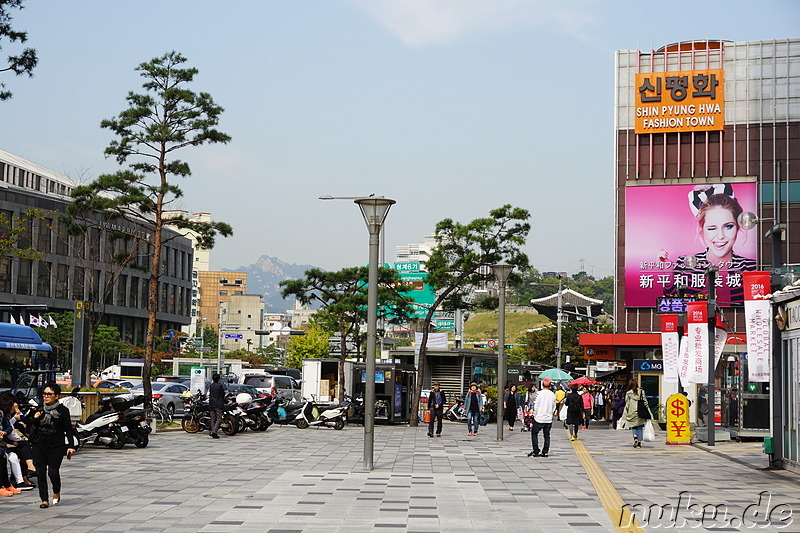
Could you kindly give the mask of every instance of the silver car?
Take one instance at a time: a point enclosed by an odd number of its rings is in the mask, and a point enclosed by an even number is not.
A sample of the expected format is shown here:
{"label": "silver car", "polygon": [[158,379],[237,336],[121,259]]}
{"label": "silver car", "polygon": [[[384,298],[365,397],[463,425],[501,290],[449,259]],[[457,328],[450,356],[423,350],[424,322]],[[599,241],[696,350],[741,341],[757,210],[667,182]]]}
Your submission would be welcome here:
{"label": "silver car", "polygon": [[[151,384],[154,402],[158,403],[173,415],[177,412],[182,413],[184,408],[183,393],[190,389],[183,384],[170,382],[152,382]],[[140,384],[131,389],[131,393],[135,396],[140,396],[144,394],[143,388],[143,384]]]}

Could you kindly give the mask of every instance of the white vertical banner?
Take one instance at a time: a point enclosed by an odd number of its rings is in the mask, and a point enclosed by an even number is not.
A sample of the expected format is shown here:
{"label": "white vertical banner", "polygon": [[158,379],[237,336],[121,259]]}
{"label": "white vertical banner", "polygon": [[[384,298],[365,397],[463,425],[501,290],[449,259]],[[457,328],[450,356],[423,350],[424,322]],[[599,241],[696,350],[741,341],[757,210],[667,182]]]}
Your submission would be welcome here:
{"label": "white vertical banner", "polygon": [[708,307],[706,302],[688,302],[687,307],[688,358],[687,382],[692,383],[708,383],[708,376],[709,343],[708,320]]}
{"label": "white vertical banner", "polygon": [[726,342],[728,334],[723,325],[718,321],[715,328],[715,369],[717,368]]}
{"label": "white vertical banner", "polygon": [[674,314],[661,315],[661,329],[663,368],[663,382],[674,383],[678,382],[678,375],[679,341],[677,329],[678,325],[678,316]]}
{"label": "white vertical banner", "polygon": [[770,273],[765,271],[743,272],[745,322],[748,352],[747,356],[748,366],[748,377],[750,382],[770,382],[771,365],[770,356],[772,347],[771,336],[771,304],[767,295],[770,290]]}
{"label": "white vertical banner", "polygon": [[[442,333],[428,333],[426,348],[448,348],[448,332]],[[415,332],[415,354],[419,355],[423,334],[422,332]]]}
{"label": "white vertical banner", "polygon": [[689,359],[688,349],[689,343],[687,334],[684,334],[680,341],[678,356],[678,374],[680,382],[684,389],[687,389],[690,382],[688,381]]}

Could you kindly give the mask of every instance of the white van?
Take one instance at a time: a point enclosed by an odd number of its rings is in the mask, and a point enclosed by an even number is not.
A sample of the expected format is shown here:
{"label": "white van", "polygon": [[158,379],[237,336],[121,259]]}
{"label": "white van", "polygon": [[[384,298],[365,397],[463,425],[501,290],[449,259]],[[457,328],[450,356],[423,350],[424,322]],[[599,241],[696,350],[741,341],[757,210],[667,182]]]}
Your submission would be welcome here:
{"label": "white van", "polygon": [[261,374],[244,374],[239,381],[241,383],[253,386],[261,392],[270,394],[274,388],[278,396],[290,402],[298,402],[302,400],[300,385],[295,379],[289,376],[283,375]]}

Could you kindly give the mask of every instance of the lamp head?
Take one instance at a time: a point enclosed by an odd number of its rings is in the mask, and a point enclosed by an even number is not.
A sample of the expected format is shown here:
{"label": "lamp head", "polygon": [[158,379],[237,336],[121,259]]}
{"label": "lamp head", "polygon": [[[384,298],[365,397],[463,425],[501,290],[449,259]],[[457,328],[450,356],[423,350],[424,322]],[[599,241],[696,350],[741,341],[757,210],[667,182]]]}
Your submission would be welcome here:
{"label": "lamp head", "polygon": [[390,199],[380,196],[372,196],[355,199],[354,201],[360,208],[367,226],[370,231],[379,231],[386,217],[391,206],[396,203],[395,200]]}
{"label": "lamp head", "polygon": [[505,283],[508,279],[513,269],[513,265],[505,264],[496,264],[491,266],[493,273],[497,279],[501,283]]}

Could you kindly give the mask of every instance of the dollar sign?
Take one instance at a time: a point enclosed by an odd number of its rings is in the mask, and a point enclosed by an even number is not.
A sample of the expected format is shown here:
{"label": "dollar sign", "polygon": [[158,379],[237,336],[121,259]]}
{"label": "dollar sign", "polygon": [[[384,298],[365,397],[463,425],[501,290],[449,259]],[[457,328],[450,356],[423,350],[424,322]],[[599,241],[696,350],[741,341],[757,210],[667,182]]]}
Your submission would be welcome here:
{"label": "dollar sign", "polygon": [[671,405],[671,406],[673,410],[672,413],[674,416],[679,417],[685,414],[685,409],[682,405],[682,402],[678,399],[674,399]]}

